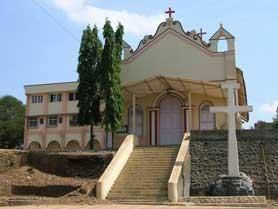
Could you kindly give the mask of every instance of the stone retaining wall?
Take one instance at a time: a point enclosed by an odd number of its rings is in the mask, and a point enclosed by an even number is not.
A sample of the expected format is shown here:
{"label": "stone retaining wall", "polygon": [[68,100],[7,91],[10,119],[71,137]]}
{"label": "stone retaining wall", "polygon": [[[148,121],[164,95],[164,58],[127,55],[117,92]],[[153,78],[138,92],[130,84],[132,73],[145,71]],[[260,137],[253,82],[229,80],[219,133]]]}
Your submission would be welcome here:
{"label": "stone retaining wall", "polygon": [[[261,130],[239,130],[237,132],[240,166],[240,171],[245,173],[252,178],[256,195],[265,195],[278,196],[278,132]],[[191,196],[202,195],[206,195],[208,190],[209,183],[215,181],[220,174],[227,174],[227,131],[221,131],[192,131],[190,144],[191,162],[191,183],[190,194]]]}
{"label": "stone retaining wall", "polygon": [[13,168],[17,168],[19,167],[27,164],[28,156],[28,152],[18,150],[0,149],[0,173],[8,170]]}
{"label": "stone retaining wall", "polygon": [[14,195],[34,196],[53,197],[60,197],[65,195],[80,188],[79,186],[63,185],[57,185],[37,186],[28,186],[16,185],[12,185],[11,189],[11,193]]}

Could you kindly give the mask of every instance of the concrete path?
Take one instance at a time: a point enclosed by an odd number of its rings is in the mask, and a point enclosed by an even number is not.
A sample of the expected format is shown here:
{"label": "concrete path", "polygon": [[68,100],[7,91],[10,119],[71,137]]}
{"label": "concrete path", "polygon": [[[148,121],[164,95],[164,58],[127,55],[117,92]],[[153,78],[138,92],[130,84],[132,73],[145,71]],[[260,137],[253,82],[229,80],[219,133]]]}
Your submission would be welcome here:
{"label": "concrete path", "polygon": [[[207,207],[187,206],[179,206],[159,205],[126,205],[113,204],[109,205],[43,205],[39,206],[35,205],[27,206],[17,206],[12,208],[21,209],[257,209],[259,208],[247,207],[214,207],[216,206],[211,207],[205,206]],[[11,207],[1,207],[1,209],[11,209]]]}

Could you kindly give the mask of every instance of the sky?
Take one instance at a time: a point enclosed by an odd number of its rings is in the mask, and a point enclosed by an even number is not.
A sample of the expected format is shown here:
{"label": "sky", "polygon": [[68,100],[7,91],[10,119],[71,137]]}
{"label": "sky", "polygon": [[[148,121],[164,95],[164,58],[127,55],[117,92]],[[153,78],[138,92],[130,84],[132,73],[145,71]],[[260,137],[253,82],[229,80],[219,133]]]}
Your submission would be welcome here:
{"label": "sky", "polygon": [[185,30],[197,30],[201,28],[208,33],[203,39],[208,40],[219,27],[220,21],[226,29],[236,37],[236,65],[243,70],[247,89],[248,103],[253,106],[254,112],[250,113],[250,122],[244,126],[250,128],[257,120],[272,121],[278,104],[278,70],[277,66],[278,55],[277,51],[278,43],[276,39],[278,32],[278,0],[248,0],[244,1],[240,0],[229,1],[225,0],[197,0],[193,1],[177,0],[142,0],[138,1],[116,0],[0,0],[0,96],[13,95],[25,103],[24,85],[46,83],[73,81],[77,79],[76,68],[81,35],[83,30],[88,24],[97,26],[101,29],[107,16],[115,27],[120,21],[126,29],[124,38],[134,49],[145,35],[154,33],[159,23],[165,20],[164,12],[170,5],[175,11],[174,18],[182,23]]}

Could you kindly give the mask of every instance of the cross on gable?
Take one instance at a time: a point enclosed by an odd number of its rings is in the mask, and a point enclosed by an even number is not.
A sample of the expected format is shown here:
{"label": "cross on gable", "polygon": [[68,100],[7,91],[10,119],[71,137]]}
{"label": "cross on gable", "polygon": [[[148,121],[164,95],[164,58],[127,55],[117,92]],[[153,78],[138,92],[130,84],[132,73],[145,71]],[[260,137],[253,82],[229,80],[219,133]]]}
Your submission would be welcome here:
{"label": "cross on gable", "polygon": [[165,13],[169,15],[169,18],[171,18],[173,13],[175,13],[175,11],[170,8],[172,7],[169,7],[168,11],[165,11]]}
{"label": "cross on gable", "polygon": [[203,32],[202,28],[201,28],[199,33],[196,34],[200,37],[201,41],[203,41],[203,35],[208,34],[205,32]]}
{"label": "cross on gable", "polygon": [[228,104],[227,106],[219,107],[210,107],[210,111],[215,113],[220,112],[228,113],[227,114],[228,132],[228,172],[229,176],[239,176],[239,167],[238,152],[236,134],[236,125],[235,114],[241,112],[252,112],[252,106],[241,106],[235,105],[234,94],[235,90],[240,88],[239,84],[234,82],[230,82],[228,83],[223,83],[221,87],[225,89],[228,89]]}

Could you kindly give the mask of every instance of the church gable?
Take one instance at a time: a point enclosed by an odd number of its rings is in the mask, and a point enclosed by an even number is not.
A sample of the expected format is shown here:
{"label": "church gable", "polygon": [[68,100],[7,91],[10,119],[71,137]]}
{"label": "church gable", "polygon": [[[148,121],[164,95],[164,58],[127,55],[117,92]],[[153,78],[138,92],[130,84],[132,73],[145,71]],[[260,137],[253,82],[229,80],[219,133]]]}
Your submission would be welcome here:
{"label": "church gable", "polygon": [[124,62],[128,62],[135,58],[140,54],[147,48],[151,46],[154,42],[159,40],[164,34],[169,32],[173,32],[182,37],[193,44],[197,47],[199,47],[208,52],[210,52],[211,45],[210,43],[206,43],[203,39],[203,35],[207,33],[202,32],[202,30],[198,33],[194,30],[185,32],[180,22],[179,21],[175,21],[171,18],[167,18],[166,21],[167,22],[163,22],[158,26],[157,30],[154,35],[146,35],[140,42],[137,48],[134,51],[125,41],[124,46]]}
{"label": "church gable", "polygon": [[[154,36],[146,36],[140,43],[137,49],[133,51],[127,43],[125,46],[125,59],[122,65],[122,81],[125,83],[134,82],[158,75],[186,78],[198,80],[205,80],[209,81],[218,80],[223,80],[227,78],[227,69],[225,65],[229,61],[230,68],[235,70],[235,66],[232,58],[234,57],[234,52],[230,52],[229,54],[216,52],[212,48],[210,43],[206,43],[203,39],[204,32],[196,33],[195,31],[185,32],[182,27],[180,22],[176,21],[169,17],[166,21],[160,24]],[[230,72],[232,78],[234,72]]]}

